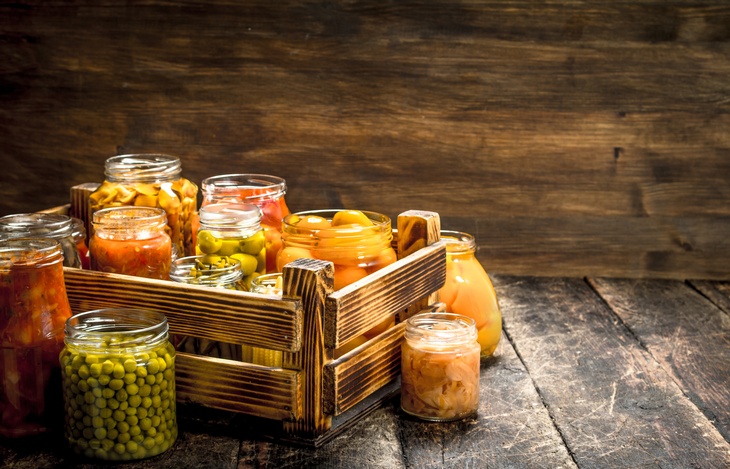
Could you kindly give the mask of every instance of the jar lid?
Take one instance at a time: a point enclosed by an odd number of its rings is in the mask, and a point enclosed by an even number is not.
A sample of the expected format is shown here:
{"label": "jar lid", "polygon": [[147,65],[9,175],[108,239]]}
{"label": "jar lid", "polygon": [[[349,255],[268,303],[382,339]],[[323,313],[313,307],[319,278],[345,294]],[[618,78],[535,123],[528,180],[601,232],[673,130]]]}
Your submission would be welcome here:
{"label": "jar lid", "polygon": [[201,225],[216,228],[250,228],[259,226],[262,216],[262,210],[257,206],[252,204],[242,203],[214,203],[216,204],[206,205],[199,210],[199,217]]}
{"label": "jar lid", "polygon": [[23,213],[8,215],[0,218],[0,239],[6,239],[24,237],[42,237],[58,239],[71,236],[73,231],[73,225],[71,217],[61,214],[39,213]]}
{"label": "jar lid", "polygon": [[286,192],[286,183],[284,179],[276,176],[261,174],[224,174],[210,177],[203,180],[201,184],[203,195],[214,200],[225,199],[233,199],[242,201],[252,201],[264,199],[282,197]]}
{"label": "jar lid", "polygon": [[169,181],[177,179],[181,172],[181,163],[179,158],[173,156],[162,154],[128,154],[126,155],[120,155],[108,158],[105,163],[105,175],[107,179],[112,182],[144,182]]}

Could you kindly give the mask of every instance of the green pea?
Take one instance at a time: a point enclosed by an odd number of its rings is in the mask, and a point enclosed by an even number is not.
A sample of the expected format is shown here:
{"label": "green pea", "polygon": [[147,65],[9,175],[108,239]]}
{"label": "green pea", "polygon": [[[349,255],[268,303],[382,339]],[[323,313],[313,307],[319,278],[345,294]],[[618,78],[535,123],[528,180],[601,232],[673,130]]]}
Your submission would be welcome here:
{"label": "green pea", "polygon": [[131,373],[135,372],[137,365],[136,359],[130,358],[124,361],[123,365],[126,373]]}
{"label": "green pea", "polygon": [[109,388],[115,391],[117,391],[121,390],[124,386],[124,384],[125,384],[123,380],[118,378],[113,378],[115,379],[110,380],[109,385],[108,383]]}
{"label": "green pea", "polygon": [[112,374],[113,377],[119,379],[119,378],[123,378],[126,373],[126,371],[124,365],[120,363],[115,363],[114,366]]}
{"label": "green pea", "polygon": [[155,358],[151,358],[147,363],[147,372],[152,375],[153,375],[159,372],[160,366],[159,364],[155,356]]}

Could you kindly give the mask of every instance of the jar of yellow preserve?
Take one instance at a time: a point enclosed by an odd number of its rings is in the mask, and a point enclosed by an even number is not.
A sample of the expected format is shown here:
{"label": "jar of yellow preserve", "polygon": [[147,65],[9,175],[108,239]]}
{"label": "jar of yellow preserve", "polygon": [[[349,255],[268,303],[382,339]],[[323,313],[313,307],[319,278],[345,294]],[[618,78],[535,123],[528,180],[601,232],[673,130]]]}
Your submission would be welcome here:
{"label": "jar of yellow preserve", "polygon": [[92,213],[105,208],[116,206],[139,206],[160,208],[165,211],[167,224],[166,229],[176,249],[177,255],[181,257],[194,254],[193,231],[192,223],[197,209],[197,200],[198,186],[180,175],[182,171],[180,159],[176,157],[162,154],[130,154],[115,156],[107,159],[105,163],[105,180],[89,197],[89,207]]}
{"label": "jar of yellow preserve", "polygon": [[123,461],[144,459],[164,452],[175,442],[178,434],[175,385],[175,350],[168,340],[168,325],[164,315],[153,311],[125,308],[92,310],[75,315],[67,320],[65,328],[65,346],[60,355],[65,413],[65,436],[70,447],[76,453],[91,458],[107,461]]}
{"label": "jar of yellow preserve", "polygon": [[445,310],[469,317],[475,321],[478,334],[478,341],[481,347],[483,357],[492,356],[501,338],[502,322],[502,317],[494,287],[488,275],[475,255],[476,249],[476,242],[474,237],[467,233],[455,231],[441,230],[441,239],[446,243],[446,277],[444,286],[439,290],[440,299],[445,305]]}

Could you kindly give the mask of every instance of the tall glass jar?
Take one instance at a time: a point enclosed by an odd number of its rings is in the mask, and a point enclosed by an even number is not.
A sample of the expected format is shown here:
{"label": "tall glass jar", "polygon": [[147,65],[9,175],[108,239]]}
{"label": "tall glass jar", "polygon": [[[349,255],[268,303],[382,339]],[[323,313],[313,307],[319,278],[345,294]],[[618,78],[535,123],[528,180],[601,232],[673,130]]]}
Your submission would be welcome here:
{"label": "tall glass jar", "polygon": [[65,346],[59,358],[62,371],[65,418],[65,436],[72,450],[87,457],[110,461],[143,459],[165,452],[175,441],[178,434],[175,386],[175,350],[168,340],[168,325],[164,314],[145,310],[118,308],[95,310],[74,315],[65,323]]}
{"label": "tall glass jar", "polygon": [[[246,290],[243,280],[243,274],[240,261],[231,257],[220,257],[215,264],[206,263],[206,256],[190,256],[173,261],[170,273],[170,280],[180,283],[191,285],[199,285],[214,288],[220,288],[232,290]],[[200,338],[172,334],[171,340],[178,351],[194,354],[241,361],[242,357],[242,351],[241,346]]]}
{"label": "tall glass jar", "polygon": [[107,159],[105,163],[105,180],[89,197],[89,207],[92,214],[98,210],[115,206],[140,206],[162,208],[167,214],[167,231],[180,257],[194,254],[193,229],[193,222],[197,208],[197,200],[198,186],[181,176],[181,163],[178,157],[160,154],[131,154],[115,156]]}
{"label": "tall glass jar", "polygon": [[441,238],[446,244],[446,277],[445,284],[439,291],[441,300],[446,306],[446,310],[472,318],[476,323],[478,334],[478,341],[481,347],[483,357],[492,356],[501,338],[502,322],[502,317],[494,287],[488,275],[475,255],[476,249],[476,242],[474,237],[467,233],[455,231],[441,230]]}
{"label": "tall glass jar", "polygon": [[262,211],[256,206],[251,204],[233,203],[219,203],[202,206],[199,213],[200,219],[200,228],[197,234],[196,249],[196,254],[204,256],[201,260],[204,264],[217,264],[222,258],[230,257],[239,261],[243,275],[243,283],[249,291],[252,279],[257,276],[266,273],[266,259],[265,236],[261,223]]}
{"label": "tall glass jar", "polygon": [[407,320],[401,351],[401,407],[407,413],[422,419],[434,421],[448,421],[461,419],[475,415],[478,409],[479,397],[480,351],[475,323],[472,319],[455,313],[419,313]]}
{"label": "tall glass jar", "polygon": [[82,260],[73,234],[74,230],[73,219],[67,215],[44,213],[24,213],[8,215],[0,218],[0,239],[5,239],[26,237],[31,238],[52,238],[60,242],[63,253],[63,266],[82,268]]}
{"label": "tall glass jar", "polygon": [[275,176],[260,174],[225,174],[211,177],[203,180],[201,185],[203,197],[202,206],[220,202],[235,203],[250,203],[258,206],[262,211],[261,224],[265,230],[267,263],[266,270],[271,273],[276,271],[276,256],[281,247],[281,224],[284,217],[290,213],[285,200],[286,188],[285,179]]}
{"label": "tall glass jar", "polygon": [[89,242],[91,270],[123,274],[165,280],[169,278],[169,272],[172,259],[172,245],[170,237],[166,232],[166,214],[162,209],[145,207],[126,207],[122,206],[103,209],[94,213],[92,225],[94,233]]}
{"label": "tall glass jar", "polygon": [[56,389],[60,389],[60,370],[58,364],[58,355],[63,345],[63,327],[71,312],[64,283],[62,262],[63,258],[61,246],[55,239],[20,238],[0,241],[0,357],[0,375],[2,379],[0,390],[0,435],[7,437],[21,437],[41,433],[54,426],[53,422],[60,421],[62,408],[60,396]]}

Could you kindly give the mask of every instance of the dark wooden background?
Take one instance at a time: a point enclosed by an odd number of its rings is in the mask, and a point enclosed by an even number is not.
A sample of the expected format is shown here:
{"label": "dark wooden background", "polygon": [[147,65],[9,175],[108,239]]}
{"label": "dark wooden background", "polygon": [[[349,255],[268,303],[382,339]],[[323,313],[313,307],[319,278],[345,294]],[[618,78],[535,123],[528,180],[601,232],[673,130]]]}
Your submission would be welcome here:
{"label": "dark wooden background", "polygon": [[668,1],[664,0],[561,2],[505,1],[269,1],[26,1],[0,2],[0,215],[42,209],[66,203],[71,185],[102,179],[105,158],[128,152],[165,152],[182,158],[184,175],[196,182],[218,173],[253,172],[279,175],[288,181],[287,201],[293,210],[346,207],[379,211],[394,216],[410,208],[440,212],[443,227],[471,232],[478,238],[480,258],[490,272],[504,274],[730,279],[730,6],[727,1]]}

